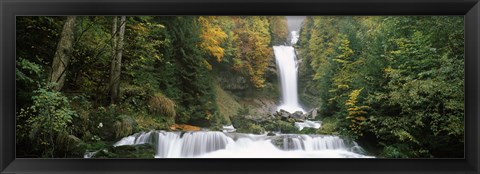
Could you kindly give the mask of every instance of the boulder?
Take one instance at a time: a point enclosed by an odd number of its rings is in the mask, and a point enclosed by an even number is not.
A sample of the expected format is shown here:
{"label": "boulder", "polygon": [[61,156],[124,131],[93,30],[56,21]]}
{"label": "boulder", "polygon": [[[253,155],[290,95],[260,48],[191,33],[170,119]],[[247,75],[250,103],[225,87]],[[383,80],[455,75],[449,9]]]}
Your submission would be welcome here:
{"label": "boulder", "polygon": [[296,120],[305,120],[306,118],[302,111],[297,111],[295,112],[290,116]]}
{"label": "boulder", "polygon": [[317,108],[314,108],[310,110],[305,114],[305,118],[308,118],[313,120],[317,117],[318,113]]}
{"label": "boulder", "polygon": [[289,118],[285,120],[290,123],[295,123],[297,121],[293,118]]}
{"label": "boulder", "polygon": [[268,132],[267,136],[276,136],[276,134],[272,132]]}
{"label": "boulder", "polygon": [[276,112],[276,116],[281,118],[283,120],[288,120],[286,119],[290,118],[291,114],[289,112],[282,109],[279,109],[281,110]]}
{"label": "boulder", "polygon": [[276,147],[280,149],[284,149],[284,141],[282,136],[275,136],[275,137],[271,139],[271,143]]}

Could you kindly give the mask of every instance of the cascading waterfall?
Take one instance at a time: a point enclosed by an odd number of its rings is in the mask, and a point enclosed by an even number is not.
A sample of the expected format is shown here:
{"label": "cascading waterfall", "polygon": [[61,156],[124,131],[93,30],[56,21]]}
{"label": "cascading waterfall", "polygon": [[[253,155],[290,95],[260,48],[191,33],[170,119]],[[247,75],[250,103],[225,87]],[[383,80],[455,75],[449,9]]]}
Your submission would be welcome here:
{"label": "cascading waterfall", "polygon": [[351,145],[344,142],[344,140],[336,136],[305,135],[283,134],[272,136],[221,132],[209,131],[187,132],[183,133],[179,132],[153,131],[134,134],[123,138],[113,146],[132,145],[151,143],[156,149],[156,158],[366,158],[371,157],[363,155],[363,150],[355,142]]}
{"label": "cascading waterfall", "polygon": [[[373,156],[366,156],[364,150],[354,142],[346,142],[339,137],[335,136],[313,135],[277,134],[273,136],[235,133],[235,129],[232,125],[223,127],[223,132],[217,131],[175,132],[159,131],[141,132],[121,139],[113,146],[135,145],[148,143],[152,145],[156,151],[155,157],[158,158],[369,158]],[[299,103],[297,84],[297,62],[294,48],[291,46],[273,46],[274,52],[281,82],[282,94],[282,103],[278,108],[278,110],[282,109],[292,113],[299,111],[306,113]],[[320,122],[306,120],[303,122],[295,122],[295,126],[301,130],[305,127],[309,127],[317,129],[320,127]],[[298,40],[298,26],[295,31],[291,31],[289,45],[294,45]],[[89,158],[95,156],[96,152],[86,152],[84,157]]]}
{"label": "cascading waterfall", "polygon": [[[304,109],[300,105],[298,101],[298,95],[297,78],[298,70],[295,52],[293,46],[273,46],[275,56],[279,75],[281,83],[282,95],[282,105],[278,106],[278,110],[282,109],[291,113],[298,111],[305,113]],[[292,31],[290,35],[291,39],[291,45],[295,44],[298,40],[298,35],[296,31]]]}

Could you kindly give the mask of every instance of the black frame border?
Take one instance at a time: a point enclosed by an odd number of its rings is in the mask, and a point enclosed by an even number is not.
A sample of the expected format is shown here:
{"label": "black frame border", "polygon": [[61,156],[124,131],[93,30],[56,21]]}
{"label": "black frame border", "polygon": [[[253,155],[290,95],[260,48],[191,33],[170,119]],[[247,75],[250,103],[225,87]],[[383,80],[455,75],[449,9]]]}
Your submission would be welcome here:
{"label": "black frame border", "polygon": [[[164,0],[34,0],[0,0],[0,56],[0,173],[183,173],[364,173],[419,173],[470,174],[479,173],[480,168],[479,115],[480,97],[479,93],[480,45],[480,5],[479,0],[300,0]],[[464,15],[465,21],[465,159],[295,159],[188,159],[29,159],[15,159],[15,16],[21,15],[178,15]]]}

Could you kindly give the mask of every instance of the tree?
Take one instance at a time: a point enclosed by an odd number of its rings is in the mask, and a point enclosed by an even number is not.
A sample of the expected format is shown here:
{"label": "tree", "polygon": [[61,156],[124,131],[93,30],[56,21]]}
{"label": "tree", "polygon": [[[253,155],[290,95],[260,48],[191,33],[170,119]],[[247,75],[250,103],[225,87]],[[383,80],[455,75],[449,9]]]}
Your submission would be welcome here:
{"label": "tree", "polygon": [[56,84],[52,88],[59,92],[63,87],[65,80],[67,69],[70,59],[70,54],[72,50],[72,47],[74,39],[74,30],[75,26],[76,16],[68,16],[62,30],[61,36],[57,46],[57,50],[56,50],[52,65],[52,70],[49,78],[49,82]]}
{"label": "tree", "polygon": [[112,33],[113,37],[112,42],[112,60],[110,74],[110,81],[109,85],[110,89],[110,101],[111,103],[115,103],[119,101],[120,85],[121,67],[122,57],[123,47],[124,43],[123,43],[125,31],[126,20],[126,16],[122,16],[120,22],[120,26],[118,34],[117,31],[117,17],[114,17],[113,22]]}
{"label": "tree", "polygon": [[251,84],[252,84],[257,88],[261,88],[265,86],[265,79],[264,75],[269,62],[269,61],[273,59],[273,52],[270,46],[271,37],[269,31],[269,23],[266,17],[258,16],[252,16],[250,17],[240,17],[235,20],[237,27],[235,30],[236,34],[237,32],[239,49],[233,65],[234,69],[242,72],[250,77]]}
{"label": "tree", "polygon": [[200,44],[200,47],[206,51],[206,52],[215,57],[219,63],[222,59],[224,55],[224,50],[221,46],[222,42],[227,38],[227,34],[221,28],[216,16],[200,16],[198,19],[200,23],[201,27],[201,36],[200,36],[202,40]]}
{"label": "tree", "polygon": [[267,19],[269,19],[270,26],[271,40],[272,45],[281,45],[286,44],[288,35],[289,35],[288,30],[287,20],[285,16],[271,16]]}

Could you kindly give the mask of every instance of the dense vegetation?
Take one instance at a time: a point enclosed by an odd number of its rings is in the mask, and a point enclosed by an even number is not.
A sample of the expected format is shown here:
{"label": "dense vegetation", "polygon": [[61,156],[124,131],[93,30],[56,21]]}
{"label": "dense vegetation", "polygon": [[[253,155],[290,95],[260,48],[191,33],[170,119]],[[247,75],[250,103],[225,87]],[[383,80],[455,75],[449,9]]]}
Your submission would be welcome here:
{"label": "dense vegetation", "polygon": [[307,17],[303,25],[298,46],[302,62],[300,75],[303,88],[301,99],[313,107],[319,107],[320,115],[335,121],[337,131],[360,141],[367,147],[378,150],[379,155],[389,157],[463,157],[464,133],[464,34],[462,17],[433,17],[413,16],[411,17]]}
{"label": "dense vegetation", "polygon": [[279,103],[279,90],[272,46],[284,44],[288,39],[287,18],[276,16],[180,16],[176,17],[160,16],[155,17],[115,16],[104,17],[85,16],[53,17],[17,17],[16,67],[17,157],[83,157],[85,151],[109,149],[101,152],[104,157],[122,157],[115,152],[125,152],[128,157],[151,157],[151,146],[139,146],[112,148],[112,143],[123,137],[141,131],[156,130],[199,130],[203,128],[219,130],[221,126],[233,124],[238,132],[253,133],[277,132],[303,134],[332,134],[344,136],[357,141],[375,156],[400,158],[411,157],[463,157],[464,147],[464,56],[463,17],[418,16],[404,17],[308,17],[304,20],[296,48],[300,62],[299,71],[300,98],[305,105],[318,111],[317,119],[323,120],[322,129],[297,129],[292,123],[305,118],[283,117],[281,112],[272,114],[269,108]]}
{"label": "dense vegetation", "polygon": [[[275,66],[271,45],[273,41],[285,40],[287,34],[285,17],[229,17],[199,16],[165,17],[87,17],[21,17],[17,18],[17,71],[17,157],[82,157],[85,150],[92,150],[107,146],[120,138],[142,130],[159,129],[169,130],[179,128],[198,129],[192,126],[217,129],[222,125],[230,124],[230,117],[235,116],[238,109],[252,106],[251,102],[234,99],[237,94],[244,97],[262,95],[277,99],[276,90],[271,90],[275,72],[267,67]],[[230,106],[224,105],[228,98]]]}

